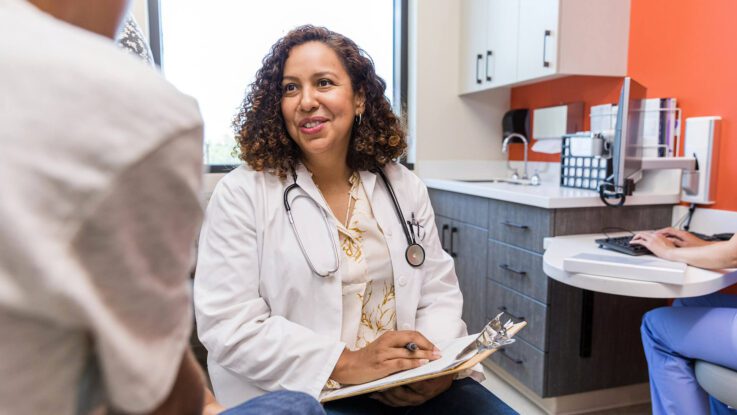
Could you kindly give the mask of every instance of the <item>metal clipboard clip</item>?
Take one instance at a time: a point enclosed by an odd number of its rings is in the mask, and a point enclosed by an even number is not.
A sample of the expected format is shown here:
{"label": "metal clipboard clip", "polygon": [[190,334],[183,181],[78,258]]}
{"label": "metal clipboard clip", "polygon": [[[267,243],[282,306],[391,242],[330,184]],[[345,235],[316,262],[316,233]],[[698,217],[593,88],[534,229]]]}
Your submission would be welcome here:
{"label": "metal clipboard clip", "polygon": [[505,312],[501,312],[484,327],[477,338],[456,356],[456,360],[460,360],[467,356],[470,357],[476,354],[487,350],[496,349],[515,342],[516,341],[508,336],[507,330],[515,324],[509,318],[505,323],[501,324],[501,317]]}

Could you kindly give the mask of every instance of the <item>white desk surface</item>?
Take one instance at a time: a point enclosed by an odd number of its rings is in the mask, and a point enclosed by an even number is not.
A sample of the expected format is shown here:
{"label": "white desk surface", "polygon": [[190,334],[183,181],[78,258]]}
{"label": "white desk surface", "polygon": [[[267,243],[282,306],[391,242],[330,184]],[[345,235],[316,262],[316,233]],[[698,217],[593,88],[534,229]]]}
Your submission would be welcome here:
{"label": "white desk surface", "polygon": [[[714,271],[688,266],[684,284],[669,284],[654,282],[576,273],[570,273],[563,270],[563,263],[564,259],[584,252],[597,253],[603,252],[593,240],[605,237],[601,234],[588,234],[545,238],[544,245],[545,251],[543,265],[545,274],[558,281],[568,285],[592,291],[636,297],[659,298],[674,298],[699,296],[712,293],[737,283],[737,273],[732,269]],[[627,256],[626,255],[607,250],[608,254]]]}

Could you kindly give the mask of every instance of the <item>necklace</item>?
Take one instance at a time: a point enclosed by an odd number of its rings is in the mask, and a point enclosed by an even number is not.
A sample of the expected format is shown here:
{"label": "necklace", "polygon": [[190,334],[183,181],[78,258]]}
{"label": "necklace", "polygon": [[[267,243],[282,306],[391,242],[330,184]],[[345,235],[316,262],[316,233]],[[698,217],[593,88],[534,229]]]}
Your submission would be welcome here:
{"label": "necklace", "polygon": [[351,220],[350,214],[352,210],[352,205],[354,205],[355,200],[354,193],[361,178],[354,173],[350,176],[349,181],[351,182],[351,186],[348,192],[348,200],[344,226],[347,230],[350,223],[350,218]]}

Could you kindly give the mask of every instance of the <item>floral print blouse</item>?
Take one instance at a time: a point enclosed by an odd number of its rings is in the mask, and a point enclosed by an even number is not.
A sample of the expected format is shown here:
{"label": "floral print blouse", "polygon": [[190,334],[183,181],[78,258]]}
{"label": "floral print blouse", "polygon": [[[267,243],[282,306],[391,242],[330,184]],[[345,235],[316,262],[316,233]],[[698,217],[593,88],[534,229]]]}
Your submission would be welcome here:
{"label": "floral print blouse", "polygon": [[353,211],[347,224],[338,224],[341,261],[343,308],[341,339],[351,351],[365,347],[385,332],[396,329],[395,295],[392,266],[388,248],[382,231],[376,221],[358,173],[354,173],[349,180],[351,184],[350,197],[352,201]]}

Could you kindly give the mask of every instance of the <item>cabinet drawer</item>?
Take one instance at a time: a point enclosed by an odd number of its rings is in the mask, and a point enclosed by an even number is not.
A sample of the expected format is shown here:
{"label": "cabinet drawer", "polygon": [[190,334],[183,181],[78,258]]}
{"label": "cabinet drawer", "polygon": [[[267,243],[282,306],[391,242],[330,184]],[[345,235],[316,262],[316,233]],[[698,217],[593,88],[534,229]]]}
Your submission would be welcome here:
{"label": "cabinet drawer", "polygon": [[514,343],[494,353],[487,359],[483,363],[488,366],[493,365],[500,367],[533,391],[539,396],[543,396],[545,353],[538,350],[522,340],[518,339]]}
{"label": "cabinet drawer", "polygon": [[546,337],[546,321],[547,307],[531,299],[513,291],[493,281],[489,280],[487,283],[487,318],[491,319],[501,311],[505,311],[515,322],[523,319],[527,321],[527,325],[517,336],[528,342],[539,349],[545,351],[547,350]]}
{"label": "cabinet drawer", "polygon": [[548,277],[543,273],[542,256],[489,239],[488,244],[488,261],[487,274],[490,279],[535,299],[548,305]]}
{"label": "cabinet drawer", "polygon": [[440,190],[428,189],[429,195],[435,214],[439,215],[483,228],[488,228],[488,199],[469,195]]}
{"label": "cabinet drawer", "polygon": [[543,253],[543,238],[552,235],[552,224],[553,210],[499,201],[490,201],[488,209],[489,213],[488,225],[491,238],[540,253]]}

